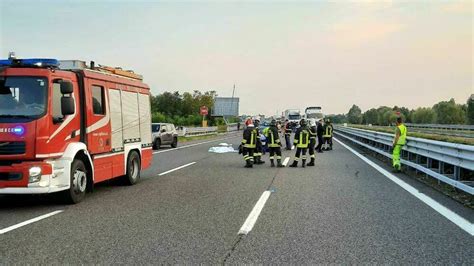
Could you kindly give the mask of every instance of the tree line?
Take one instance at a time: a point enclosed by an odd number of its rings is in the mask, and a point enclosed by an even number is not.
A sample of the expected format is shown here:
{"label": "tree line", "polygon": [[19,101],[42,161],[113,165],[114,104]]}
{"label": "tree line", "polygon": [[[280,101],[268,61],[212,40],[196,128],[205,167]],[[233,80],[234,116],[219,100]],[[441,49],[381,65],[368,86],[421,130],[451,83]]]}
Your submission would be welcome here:
{"label": "tree line", "polygon": [[[152,122],[157,123],[171,123],[177,126],[200,126],[202,122],[203,118],[200,112],[200,107],[204,106],[208,107],[208,114],[204,118],[208,121],[208,125],[213,126],[225,125],[224,119],[219,117],[211,117],[211,113],[214,106],[214,98],[218,95],[214,90],[203,92],[195,90],[191,93],[185,92],[181,94],[177,91],[173,92],[164,92],[155,96],[151,96],[151,100]],[[230,123],[238,122],[240,120],[234,116],[226,119]]]}
{"label": "tree line", "polygon": [[402,116],[405,122],[409,123],[426,124],[474,124],[474,93],[467,101],[465,104],[457,104],[453,98],[448,101],[442,101],[435,104],[431,107],[420,107],[416,109],[409,109],[405,107],[394,106],[394,107],[381,106],[377,108],[372,108],[364,112],[355,104],[351,107],[347,114],[329,115],[327,116],[335,123],[368,124],[385,126],[394,124],[395,121],[398,116]]}

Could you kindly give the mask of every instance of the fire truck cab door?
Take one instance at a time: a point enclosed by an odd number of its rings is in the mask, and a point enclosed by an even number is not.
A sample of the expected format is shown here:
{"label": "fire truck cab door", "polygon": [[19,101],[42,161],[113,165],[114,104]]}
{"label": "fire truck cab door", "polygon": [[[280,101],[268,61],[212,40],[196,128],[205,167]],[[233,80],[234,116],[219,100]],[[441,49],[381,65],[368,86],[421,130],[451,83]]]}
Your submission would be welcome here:
{"label": "fire truck cab door", "polygon": [[105,82],[90,80],[86,86],[87,123],[86,132],[89,152],[92,154],[97,154],[109,152],[111,151],[111,134],[110,113],[108,101],[109,97],[107,88]]}

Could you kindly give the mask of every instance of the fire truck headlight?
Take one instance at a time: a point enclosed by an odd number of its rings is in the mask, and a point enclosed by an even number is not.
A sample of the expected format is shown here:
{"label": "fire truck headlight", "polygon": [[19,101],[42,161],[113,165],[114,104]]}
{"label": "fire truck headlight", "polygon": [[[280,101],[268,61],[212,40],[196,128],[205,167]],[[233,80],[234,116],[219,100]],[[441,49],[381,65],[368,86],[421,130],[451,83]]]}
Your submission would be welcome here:
{"label": "fire truck headlight", "polygon": [[39,182],[41,179],[41,175],[42,171],[41,167],[35,166],[34,166],[29,169],[29,183]]}

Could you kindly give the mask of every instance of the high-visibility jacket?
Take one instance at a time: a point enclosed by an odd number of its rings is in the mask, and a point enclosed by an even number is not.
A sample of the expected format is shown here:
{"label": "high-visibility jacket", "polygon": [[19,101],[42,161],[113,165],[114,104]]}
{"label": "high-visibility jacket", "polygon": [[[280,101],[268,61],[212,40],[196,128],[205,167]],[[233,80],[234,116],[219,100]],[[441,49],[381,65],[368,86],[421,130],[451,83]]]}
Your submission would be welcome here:
{"label": "high-visibility jacket", "polygon": [[268,148],[269,147],[280,147],[280,140],[277,127],[273,126],[272,126],[268,128],[265,128],[263,133],[267,139]]}
{"label": "high-visibility jacket", "polygon": [[405,125],[404,124],[400,124],[397,128],[399,130],[400,134],[399,138],[396,144],[399,145],[405,145],[406,143],[407,129]]}
{"label": "high-visibility jacket", "polygon": [[325,125],[324,129],[324,133],[323,137],[332,137],[333,130],[333,126],[330,124],[326,125]]}
{"label": "high-visibility jacket", "polygon": [[243,147],[248,148],[256,148],[257,135],[257,131],[254,129],[249,129],[247,128],[243,133],[243,138],[242,143]]}
{"label": "high-visibility jacket", "polygon": [[308,148],[310,135],[309,129],[305,126],[306,127],[301,127],[296,130],[295,134],[294,143],[297,148]]}

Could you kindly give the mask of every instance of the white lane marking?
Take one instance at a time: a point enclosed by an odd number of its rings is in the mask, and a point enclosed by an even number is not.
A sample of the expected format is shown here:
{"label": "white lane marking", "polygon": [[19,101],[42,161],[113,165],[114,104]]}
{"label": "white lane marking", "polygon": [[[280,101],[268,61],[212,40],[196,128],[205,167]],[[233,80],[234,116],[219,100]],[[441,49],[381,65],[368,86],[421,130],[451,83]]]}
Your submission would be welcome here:
{"label": "white lane marking", "polygon": [[196,146],[213,142],[216,142],[228,139],[238,137],[236,136],[233,136],[229,137],[218,139],[208,141],[204,142],[187,145],[175,148],[159,151],[153,152],[153,154],[155,154],[167,152],[174,151],[191,147]]}
{"label": "white lane marking", "polygon": [[282,165],[286,167],[290,159],[290,157],[286,157],[283,162]]}
{"label": "white lane marking", "polygon": [[291,149],[292,150],[296,149],[295,148],[294,144]]}
{"label": "white lane marking", "polygon": [[345,144],[338,140],[339,139],[334,138],[337,142],[353,153],[395,183],[420,200],[426,204],[440,214],[449,220],[468,233],[472,236],[474,236],[474,225],[467,220],[455,213],[431,198],[424,194],[420,192],[416,189],[381,167],[359,153]]}
{"label": "white lane marking", "polygon": [[260,198],[252,210],[244,223],[240,229],[238,233],[240,235],[246,235],[251,231],[259,216],[265,204],[269,197],[270,197],[271,193],[270,191],[265,191],[261,196]]}
{"label": "white lane marking", "polygon": [[162,176],[167,174],[181,169],[192,165],[196,163],[197,162],[192,162],[187,164],[186,164],[176,168],[170,170],[162,173],[158,174],[158,176]]}
{"label": "white lane marking", "polygon": [[45,214],[29,220],[11,226],[0,230],[0,235],[4,234],[8,232],[19,228],[24,226],[47,218],[60,213],[64,211],[62,210],[57,210],[59,211],[54,211],[50,213]]}

